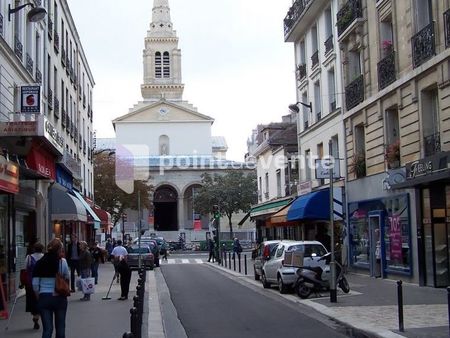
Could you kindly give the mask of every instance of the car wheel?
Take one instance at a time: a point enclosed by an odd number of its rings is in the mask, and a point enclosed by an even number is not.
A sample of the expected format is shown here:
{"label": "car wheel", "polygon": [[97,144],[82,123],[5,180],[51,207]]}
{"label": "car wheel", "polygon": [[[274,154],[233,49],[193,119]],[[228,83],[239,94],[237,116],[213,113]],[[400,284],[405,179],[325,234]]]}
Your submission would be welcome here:
{"label": "car wheel", "polygon": [[262,284],[264,288],[270,288],[270,283],[267,282],[266,277],[264,272],[262,272],[261,279]]}
{"label": "car wheel", "polygon": [[303,283],[300,283],[297,288],[297,293],[300,298],[304,299],[308,298],[312,291],[312,290]]}
{"label": "car wheel", "polygon": [[260,276],[256,271],[256,269],[254,269],[254,278],[256,281],[260,280]]}
{"label": "car wheel", "polygon": [[284,284],[282,279],[280,275],[278,278],[278,288],[280,293],[283,294],[287,293],[288,289],[288,287]]}

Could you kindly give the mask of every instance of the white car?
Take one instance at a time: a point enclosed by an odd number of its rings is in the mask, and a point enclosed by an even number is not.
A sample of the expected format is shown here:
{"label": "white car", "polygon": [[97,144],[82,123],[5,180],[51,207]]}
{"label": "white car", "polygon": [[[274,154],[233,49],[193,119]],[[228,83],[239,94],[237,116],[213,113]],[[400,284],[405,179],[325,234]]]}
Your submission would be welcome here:
{"label": "white car", "polygon": [[320,258],[327,253],[326,249],[319,241],[300,241],[284,240],[279,243],[273,256],[263,265],[262,270],[261,280],[264,288],[268,288],[273,284],[277,284],[280,293],[286,293],[296,280],[297,277],[296,272],[298,268],[294,266],[288,266],[284,265],[285,256],[286,252],[295,251],[299,251],[303,253],[303,266],[313,267],[318,266],[325,268],[326,263],[324,260],[319,261]]}

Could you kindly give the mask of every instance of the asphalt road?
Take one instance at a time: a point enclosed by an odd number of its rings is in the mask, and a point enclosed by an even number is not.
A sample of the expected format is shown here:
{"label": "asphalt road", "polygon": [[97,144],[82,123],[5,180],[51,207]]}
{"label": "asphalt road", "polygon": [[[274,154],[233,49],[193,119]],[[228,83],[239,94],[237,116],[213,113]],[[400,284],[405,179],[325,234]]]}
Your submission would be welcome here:
{"label": "asphalt road", "polygon": [[345,337],[338,326],[329,320],[314,314],[314,318],[310,317],[311,311],[298,306],[294,306],[276,295],[265,292],[263,288],[250,287],[239,283],[238,278],[233,279],[228,277],[206,264],[167,264],[160,267],[170,292],[171,299],[186,333],[189,338],[208,338],[212,337],[241,338],[253,337],[257,338],[292,337]]}

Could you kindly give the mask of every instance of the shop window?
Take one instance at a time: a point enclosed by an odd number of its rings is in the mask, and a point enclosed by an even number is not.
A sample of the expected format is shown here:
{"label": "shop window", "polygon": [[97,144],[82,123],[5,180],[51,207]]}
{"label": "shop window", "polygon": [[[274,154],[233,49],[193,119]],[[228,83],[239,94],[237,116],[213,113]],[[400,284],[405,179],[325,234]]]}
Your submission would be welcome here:
{"label": "shop window", "polygon": [[433,155],[441,150],[441,144],[439,128],[439,113],[438,96],[438,92],[436,88],[428,90],[422,92],[422,103],[421,107],[422,111],[422,130],[424,143],[424,152],[425,156],[429,156]]}

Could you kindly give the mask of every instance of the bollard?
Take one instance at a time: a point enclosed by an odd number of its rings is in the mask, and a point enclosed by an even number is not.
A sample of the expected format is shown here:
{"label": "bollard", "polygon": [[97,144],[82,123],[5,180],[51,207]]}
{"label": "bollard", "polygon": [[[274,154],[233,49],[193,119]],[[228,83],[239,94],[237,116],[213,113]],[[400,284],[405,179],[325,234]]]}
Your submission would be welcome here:
{"label": "bollard", "polygon": [[139,338],[138,334],[138,330],[137,325],[138,327],[137,309],[133,307],[133,308],[130,309],[130,326],[131,332],[133,335],[133,337]]}
{"label": "bollard", "polygon": [[233,268],[235,272],[236,270],[236,260],[235,253],[233,253]]}
{"label": "bollard", "polygon": [[123,334],[122,338],[135,338],[135,337],[132,333],[128,332],[127,332]]}
{"label": "bollard", "polygon": [[231,252],[229,252],[228,256],[229,268],[231,271]]}
{"label": "bollard", "polygon": [[402,285],[402,281],[400,280],[398,281],[397,282],[398,302],[398,310],[399,326],[399,330],[400,332],[404,332],[403,310],[403,304]]}
{"label": "bollard", "polygon": [[242,254],[238,253],[238,270],[240,274],[241,272],[241,255]]}
{"label": "bollard", "polygon": [[224,250],[223,255],[224,267],[227,268],[227,260],[226,253]]}
{"label": "bollard", "polygon": [[245,254],[244,256],[244,267],[245,275],[247,275],[247,259]]}
{"label": "bollard", "polygon": [[449,333],[450,331],[450,287],[447,287],[447,295],[448,305],[448,309],[449,325]]}

